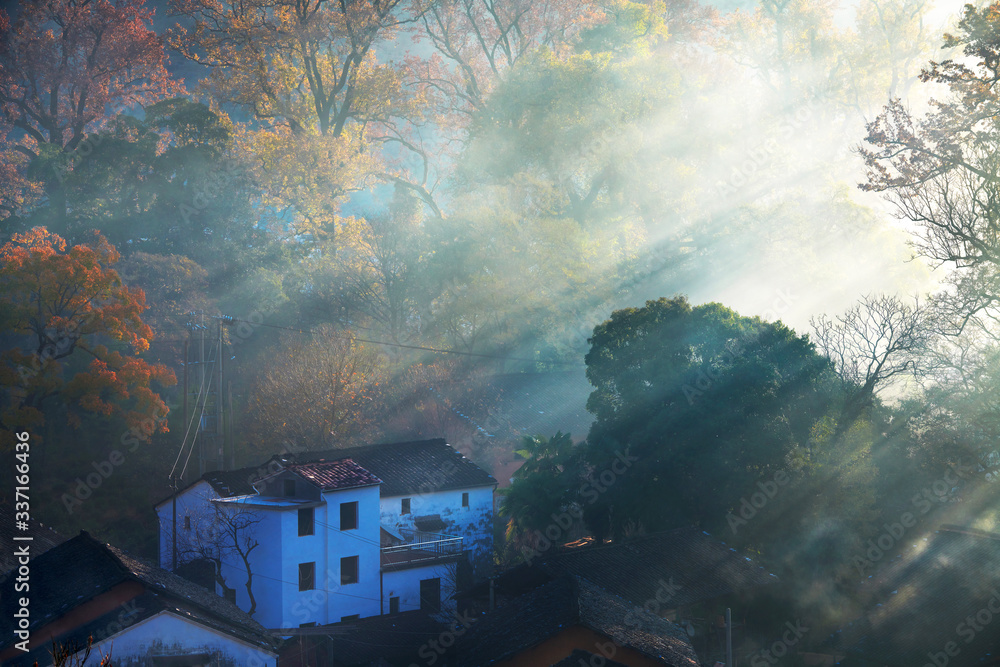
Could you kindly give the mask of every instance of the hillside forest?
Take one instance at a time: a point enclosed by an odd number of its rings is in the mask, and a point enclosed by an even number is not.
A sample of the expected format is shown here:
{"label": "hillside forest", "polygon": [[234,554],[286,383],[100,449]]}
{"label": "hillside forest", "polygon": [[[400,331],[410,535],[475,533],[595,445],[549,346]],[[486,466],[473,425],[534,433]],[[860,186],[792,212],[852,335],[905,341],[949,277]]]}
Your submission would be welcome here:
{"label": "hillside forest", "polygon": [[[258,465],[273,453],[445,436],[501,482],[496,563],[511,566],[547,548],[553,517],[572,513],[575,533],[611,540],[694,524],[752,555],[789,585],[793,604],[831,623],[852,613],[851,583],[872,573],[868,544],[910,511],[925,531],[943,522],[996,532],[1000,421],[1000,4],[914,0],[356,0],[25,0],[0,12],[0,445],[12,453],[17,432],[32,434],[33,507],[38,519],[69,536],[81,529],[140,554],[156,553],[155,503],[210,468]],[[580,378],[587,391],[564,393],[587,418],[585,431],[519,430],[514,416],[497,411],[496,377]],[[600,482],[623,459],[631,464],[616,484]]]}

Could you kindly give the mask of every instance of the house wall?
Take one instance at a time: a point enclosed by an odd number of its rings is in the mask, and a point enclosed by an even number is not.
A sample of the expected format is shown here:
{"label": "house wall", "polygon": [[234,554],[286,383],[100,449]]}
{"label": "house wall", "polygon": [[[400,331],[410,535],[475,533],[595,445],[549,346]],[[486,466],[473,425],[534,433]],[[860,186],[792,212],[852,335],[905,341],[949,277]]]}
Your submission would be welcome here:
{"label": "house wall", "polygon": [[111,654],[115,667],[145,667],[151,664],[150,655],[179,655],[208,653],[212,656],[211,667],[276,667],[277,655],[246,642],[167,612],[162,612],[127,628],[96,644],[92,655]]}
{"label": "house wall", "polygon": [[[298,536],[298,507],[255,508],[263,519],[257,528],[258,546],[251,554],[251,571],[255,574],[253,588],[257,604],[255,619],[267,628],[295,628],[307,623],[325,624],[339,622],[342,617],[357,614],[364,617],[380,614],[379,563],[378,486],[365,487],[327,492],[322,495],[323,503],[314,507],[314,530],[312,535]],[[240,558],[232,553],[224,560],[223,573],[228,584],[237,590],[237,606],[249,610],[249,597],[245,589],[246,573]],[[340,525],[340,503],[358,502],[358,529],[342,531]],[[341,557],[359,556],[358,583],[341,585]],[[314,562],[315,581],[313,590],[299,591],[299,564]]]}
{"label": "house wall", "polygon": [[509,659],[495,663],[495,667],[548,667],[566,658],[576,649],[586,650],[599,657],[592,662],[604,664],[600,658],[611,659],[631,667],[662,667],[668,664],[665,660],[654,660],[635,650],[618,646],[609,637],[581,626],[570,626],[542,643],[519,653]]}
{"label": "house wall", "polygon": [[454,598],[456,577],[456,564],[453,562],[434,565],[382,572],[383,608],[385,613],[389,612],[389,597],[400,597],[400,612],[420,609],[420,581],[428,579],[439,578],[441,582],[441,612],[451,614],[457,612],[457,604]]}
{"label": "house wall", "polygon": [[[29,650],[50,646],[53,639],[84,625],[118,608],[141,594],[144,590],[143,585],[136,581],[125,581],[70,609],[54,620],[32,631],[28,645]],[[0,652],[0,664],[24,654],[13,645]]]}
{"label": "house wall", "polygon": [[[253,506],[248,506],[240,510],[251,514],[260,521],[252,528],[252,538],[258,543],[250,552],[249,557],[252,586],[256,607],[252,617],[266,628],[281,627],[281,607],[274,602],[282,600],[282,590],[288,586],[280,580],[285,579],[281,574],[282,546],[281,533],[285,512],[276,509]],[[250,597],[246,587],[248,577],[245,565],[241,557],[230,548],[222,553],[220,573],[227,586],[235,590],[236,595],[235,604],[248,613],[251,607]],[[223,592],[219,587],[216,592],[221,596]],[[249,537],[251,532],[246,530],[245,535]],[[294,583],[297,591],[297,574]]]}
{"label": "house wall", "polygon": [[[337,623],[345,616],[358,614],[361,618],[380,614],[380,527],[378,523],[379,486],[370,486],[353,489],[330,491],[323,494],[326,504],[322,513],[326,518],[317,520],[316,533],[322,536],[328,556],[322,568],[317,560],[317,587],[325,588],[328,592],[324,609],[325,616],[321,623]],[[340,503],[358,501],[358,528],[353,530],[340,530]],[[358,582],[353,584],[341,584],[341,557],[358,556]]]}
{"label": "house wall", "polygon": [[[177,540],[178,564],[194,559],[199,545],[198,535],[204,535],[211,530],[210,526],[214,512],[209,501],[220,497],[208,482],[201,480],[177,495]],[[159,566],[171,571],[173,547],[172,532],[173,503],[170,498],[155,507],[159,523]],[[184,519],[187,515],[191,520],[191,528],[186,530]]]}
{"label": "house wall", "polygon": [[[448,525],[441,532],[463,538],[463,549],[467,552],[477,579],[487,578],[491,574],[493,543],[493,486],[443,491],[428,491],[411,495],[385,496],[380,501],[381,523],[392,530],[415,529],[414,519],[421,516],[438,515]],[[411,510],[409,514],[401,514],[401,502],[403,498],[410,498]],[[462,507],[462,492],[469,492],[469,507]]]}

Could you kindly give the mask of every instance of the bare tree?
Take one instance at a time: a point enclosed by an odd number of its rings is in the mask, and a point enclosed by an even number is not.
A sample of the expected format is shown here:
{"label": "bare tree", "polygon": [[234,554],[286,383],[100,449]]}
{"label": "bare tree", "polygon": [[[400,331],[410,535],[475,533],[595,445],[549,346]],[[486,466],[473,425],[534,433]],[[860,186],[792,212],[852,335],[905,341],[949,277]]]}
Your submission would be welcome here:
{"label": "bare tree", "polygon": [[225,590],[231,590],[222,573],[222,564],[238,557],[246,574],[245,586],[250,604],[247,613],[252,616],[256,610],[256,601],[253,589],[253,571],[251,565],[251,554],[260,545],[256,533],[256,528],[263,518],[238,500],[221,502],[207,502],[207,512],[193,521],[195,532],[194,539],[188,542],[184,554],[185,560],[206,559],[215,564],[214,574],[216,582]]}
{"label": "bare tree", "polygon": [[831,360],[846,390],[848,398],[837,430],[845,430],[871,404],[876,394],[906,376],[917,377],[922,371],[924,360],[933,337],[929,310],[916,299],[911,306],[894,295],[867,295],[843,314],[831,319],[824,315],[812,319],[811,323],[818,349]]}

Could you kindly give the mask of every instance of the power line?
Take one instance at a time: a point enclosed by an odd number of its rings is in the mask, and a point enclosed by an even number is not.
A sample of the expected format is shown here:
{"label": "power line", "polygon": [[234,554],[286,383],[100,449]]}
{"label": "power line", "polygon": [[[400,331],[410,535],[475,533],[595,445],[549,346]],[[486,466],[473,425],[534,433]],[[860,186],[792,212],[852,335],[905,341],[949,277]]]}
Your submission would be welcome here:
{"label": "power line", "polygon": [[[440,354],[447,354],[507,361],[517,361],[577,367],[582,366],[577,362],[570,362],[495,355],[437,348],[388,342],[349,336],[338,336],[334,335],[333,338],[356,341],[388,347],[424,351]],[[212,316],[227,323],[241,322],[255,326],[259,326],[312,335],[317,332],[311,330],[259,322],[254,322],[226,315]]]}

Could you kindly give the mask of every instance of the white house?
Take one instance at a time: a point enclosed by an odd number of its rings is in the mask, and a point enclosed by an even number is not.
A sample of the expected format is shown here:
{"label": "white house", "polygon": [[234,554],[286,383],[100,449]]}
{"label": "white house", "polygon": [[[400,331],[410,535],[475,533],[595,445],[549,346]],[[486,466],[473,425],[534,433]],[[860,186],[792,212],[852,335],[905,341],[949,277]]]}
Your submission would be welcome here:
{"label": "white house", "polygon": [[[51,649],[54,642],[63,647],[85,648],[89,637],[93,640],[91,658],[86,664],[97,664],[102,656],[110,654],[117,667],[154,667],[173,665],[228,667],[275,667],[277,662],[277,642],[261,625],[231,603],[178,576],[137,559],[112,546],[101,543],[85,532],[30,560],[30,590],[19,592],[14,571],[0,585],[3,637],[0,641],[0,663],[13,666],[52,665]],[[28,627],[21,629],[28,638],[20,645],[16,604],[20,597],[29,599]]]}
{"label": "white house", "polygon": [[[440,439],[277,456],[259,468],[210,473],[159,504],[161,566],[167,567],[205,558],[221,564],[216,575],[219,590],[266,627],[276,629],[325,624],[416,609],[448,611],[464,563],[472,572],[485,572],[491,558],[494,479]],[[175,506],[177,539],[173,539]],[[250,578],[253,600],[245,584]]]}

